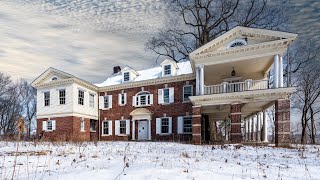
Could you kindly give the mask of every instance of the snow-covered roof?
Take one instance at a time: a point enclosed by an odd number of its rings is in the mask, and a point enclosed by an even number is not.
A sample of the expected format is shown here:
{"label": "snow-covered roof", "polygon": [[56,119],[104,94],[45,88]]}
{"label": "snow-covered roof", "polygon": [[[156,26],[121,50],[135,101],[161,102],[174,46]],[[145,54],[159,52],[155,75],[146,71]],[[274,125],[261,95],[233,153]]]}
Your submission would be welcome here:
{"label": "snow-covered roof", "polygon": [[[147,80],[162,78],[162,67],[160,66],[152,68],[138,71],[137,72],[139,75],[132,81],[129,82],[135,82]],[[122,75],[121,73],[117,73],[110,76],[109,76],[107,80],[99,84],[94,84],[99,87],[103,87],[108,86],[115,85],[123,83],[122,80]],[[177,75],[192,74],[192,68],[189,60],[184,62],[181,62],[177,63],[177,64],[178,67],[176,76]],[[128,82],[123,82],[126,83]]]}

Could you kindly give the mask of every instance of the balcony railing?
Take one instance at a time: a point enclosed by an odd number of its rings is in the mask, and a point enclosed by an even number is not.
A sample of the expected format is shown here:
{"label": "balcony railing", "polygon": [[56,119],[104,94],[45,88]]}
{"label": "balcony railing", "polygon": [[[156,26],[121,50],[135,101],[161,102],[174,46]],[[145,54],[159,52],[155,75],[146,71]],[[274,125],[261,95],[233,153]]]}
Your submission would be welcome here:
{"label": "balcony railing", "polygon": [[204,89],[204,93],[205,95],[212,94],[231,93],[234,92],[238,92],[254,90],[259,90],[268,89],[269,87],[268,82],[270,81],[266,80],[245,80],[244,82],[240,82],[230,83],[224,82],[220,84],[216,85],[206,86],[205,84]]}

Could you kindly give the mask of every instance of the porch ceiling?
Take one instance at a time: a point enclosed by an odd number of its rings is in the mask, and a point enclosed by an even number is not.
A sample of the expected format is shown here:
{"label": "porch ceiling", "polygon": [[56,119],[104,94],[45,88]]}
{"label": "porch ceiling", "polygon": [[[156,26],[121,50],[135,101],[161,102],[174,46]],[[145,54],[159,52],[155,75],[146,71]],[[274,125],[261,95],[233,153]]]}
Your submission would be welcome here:
{"label": "porch ceiling", "polygon": [[[215,121],[219,121],[227,119],[229,119],[230,111],[230,105],[216,105],[212,106],[206,106],[202,108],[203,113],[209,115],[209,119]],[[256,102],[246,103],[242,104],[241,113],[242,118],[244,118],[256,113],[264,110],[274,104],[274,101],[265,101],[263,102]]]}
{"label": "porch ceiling", "polygon": [[255,58],[251,59],[247,59],[239,61],[229,62],[221,64],[210,65],[206,65],[204,68],[204,72],[205,82],[206,85],[210,85],[219,84],[223,82],[223,79],[230,78],[231,76],[231,71],[233,70],[233,66],[236,72],[236,76],[238,77],[242,77],[243,80],[247,79],[260,80],[266,78],[267,74],[267,73],[270,69],[273,63],[273,56],[267,56],[265,57]]}

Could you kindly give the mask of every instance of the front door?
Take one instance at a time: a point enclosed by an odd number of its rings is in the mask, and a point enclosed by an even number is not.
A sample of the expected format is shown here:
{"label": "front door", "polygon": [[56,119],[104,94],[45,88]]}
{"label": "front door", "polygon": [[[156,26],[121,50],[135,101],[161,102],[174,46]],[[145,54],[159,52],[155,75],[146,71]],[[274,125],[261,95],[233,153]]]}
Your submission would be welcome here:
{"label": "front door", "polygon": [[148,121],[146,120],[141,120],[139,121],[138,122],[138,140],[147,140],[148,138]]}

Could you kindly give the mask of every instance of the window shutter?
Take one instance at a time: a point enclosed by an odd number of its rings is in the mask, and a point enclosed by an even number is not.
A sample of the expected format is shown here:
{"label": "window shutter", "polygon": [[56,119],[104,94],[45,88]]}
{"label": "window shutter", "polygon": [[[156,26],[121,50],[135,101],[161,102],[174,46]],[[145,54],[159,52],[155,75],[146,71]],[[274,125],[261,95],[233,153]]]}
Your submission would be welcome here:
{"label": "window shutter", "polygon": [[109,104],[108,108],[112,108],[112,95],[109,95],[108,98],[109,98],[108,101],[108,106]]}
{"label": "window shutter", "polygon": [[126,120],[126,134],[129,135],[130,135],[130,120]]}
{"label": "window shutter", "polygon": [[150,103],[152,106],[153,102],[153,94],[150,94]]}
{"label": "window shutter", "polygon": [[169,134],[172,134],[172,117],[167,118],[169,119]]}
{"label": "window shutter", "polygon": [[127,93],[124,93],[124,104],[127,104]]}
{"label": "window shutter", "polygon": [[174,88],[172,87],[170,88],[169,89],[169,101],[170,103],[174,103]]}
{"label": "window shutter", "polygon": [[132,99],[132,106],[135,107],[136,105],[136,96],[133,96]]}
{"label": "window shutter", "polygon": [[120,122],[121,121],[117,120],[115,122],[115,135],[119,135],[120,133]]}
{"label": "window shutter", "polygon": [[158,89],[158,104],[163,104],[163,89]]}
{"label": "window shutter", "polygon": [[112,121],[110,121],[112,120],[108,121],[108,127],[109,125],[108,130],[108,135],[112,135]]}
{"label": "window shutter", "polygon": [[55,120],[51,120],[52,122],[52,130],[56,130],[56,121]]}
{"label": "window shutter", "polygon": [[177,119],[177,130],[178,134],[183,134],[183,116],[179,116]]}
{"label": "window shutter", "polygon": [[118,94],[118,105],[121,105],[121,94]]}
{"label": "window shutter", "polygon": [[161,134],[161,118],[156,118],[156,134]]}
{"label": "window shutter", "polygon": [[47,130],[47,121],[42,121],[42,130],[45,131]]}
{"label": "window shutter", "polygon": [[104,96],[99,96],[99,109],[104,109]]}

